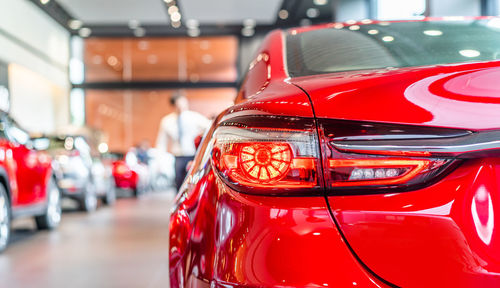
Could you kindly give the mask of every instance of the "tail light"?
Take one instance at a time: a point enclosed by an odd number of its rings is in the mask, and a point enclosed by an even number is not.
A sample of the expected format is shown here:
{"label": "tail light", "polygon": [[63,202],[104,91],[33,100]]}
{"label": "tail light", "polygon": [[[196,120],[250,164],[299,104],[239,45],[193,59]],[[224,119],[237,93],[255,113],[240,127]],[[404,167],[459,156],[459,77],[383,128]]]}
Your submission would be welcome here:
{"label": "tail light", "polygon": [[122,161],[119,161],[115,162],[113,168],[114,172],[115,173],[113,174],[126,176],[131,174],[131,172],[128,166]]}
{"label": "tail light", "polygon": [[373,190],[403,189],[412,188],[417,185],[428,184],[430,180],[434,180],[455,161],[452,159],[428,158],[410,157],[397,157],[378,155],[370,155],[343,153],[333,150],[336,148],[330,148],[334,159],[329,159],[326,167],[327,175],[327,187],[334,191],[351,190],[355,189],[364,191]]}
{"label": "tail light", "polygon": [[466,158],[477,157],[500,153],[500,131],[472,132],[465,130],[351,121],[319,119],[316,127],[313,119],[302,119],[290,117],[276,117],[254,116],[236,118],[223,122],[215,132],[212,162],[218,173],[225,182],[236,190],[245,193],[271,195],[322,195],[326,188],[327,193],[342,194],[355,194],[400,192],[414,190],[433,184],[450,172]]}
{"label": "tail light", "polygon": [[373,193],[412,190],[435,182],[458,162],[455,156],[446,152],[434,153],[427,148],[432,143],[442,143],[449,139],[458,139],[470,135],[470,132],[461,130],[375,123],[335,120],[321,120],[320,129],[323,134],[323,146],[326,186],[328,190],[334,193]]}
{"label": "tail light", "polygon": [[220,176],[230,185],[241,192],[271,195],[275,194],[284,195],[294,195],[301,194],[306,191],[308,195],[321,193],[321,186],[319,180],[319,147],[313,119],[301,119],[295,118],[254,116],[256,117],[242,117],[222,123],[215,133],[215,141],[212,156],[213,163]]}

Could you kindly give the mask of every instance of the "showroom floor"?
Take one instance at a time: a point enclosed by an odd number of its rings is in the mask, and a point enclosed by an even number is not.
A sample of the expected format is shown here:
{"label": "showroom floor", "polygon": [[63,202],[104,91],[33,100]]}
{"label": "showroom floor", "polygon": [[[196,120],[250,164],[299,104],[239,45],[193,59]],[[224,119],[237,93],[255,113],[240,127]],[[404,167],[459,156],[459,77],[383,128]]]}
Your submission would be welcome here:
{"label": "showroom floor", "polygon": [[[0,279],[2,279],[2,287],[72,288],[105,287],[138,287],[145,288],[168,287],[168,268],[167,264],[168,246],[168,213],[174,196],[173,192],[147,194],[138,200],[127,198],[119,199],[113,208],[104,207],[89,215],[70,208],[65,208],[62,223],[57,231],[51,232],[35,233],[32,221],[22,220],[15,223],[13,237],[7,251],[0,256]],[[64,203],[66,207],[71,203]]]}

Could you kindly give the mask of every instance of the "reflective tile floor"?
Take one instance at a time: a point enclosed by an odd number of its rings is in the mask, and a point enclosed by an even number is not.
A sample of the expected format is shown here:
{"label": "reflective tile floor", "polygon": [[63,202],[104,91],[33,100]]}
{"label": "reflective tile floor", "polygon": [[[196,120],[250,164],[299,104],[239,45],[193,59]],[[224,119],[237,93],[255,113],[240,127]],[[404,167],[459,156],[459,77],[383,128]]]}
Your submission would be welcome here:
{"label": "reflective tile floor", "polygon": [[55,232],[36,232],[33,221],[29,219],[14,221],[14,230],[10,245],[4,253],[0,255],[0,287],[19,288],[60,288],[94,288],[98,287],[147,288],[168,287],[168,212],[174,197],[174,192],[152,192],[138,199],[124,198],[119,199],[114,207],[102,207],[92,214],[76,211],[67,200],[64,204],[65,210],[61,225]]}

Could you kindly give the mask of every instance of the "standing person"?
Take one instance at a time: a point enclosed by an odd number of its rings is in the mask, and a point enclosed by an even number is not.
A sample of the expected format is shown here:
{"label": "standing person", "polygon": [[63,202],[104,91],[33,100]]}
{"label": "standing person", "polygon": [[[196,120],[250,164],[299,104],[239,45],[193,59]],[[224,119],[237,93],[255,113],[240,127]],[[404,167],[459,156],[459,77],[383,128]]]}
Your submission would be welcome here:
{"label": "standing person", "polygon": [[179,91],[173,94],[170,99],[170,103],[173,107],[175,111],[165,116],[161,121],[157,141],[157,148],[161,151],[166,151],[175,156],[175,184],[178,191],[187,173],[186,168],[188,163],[193,160],[196,151],[195,142],[195,138],[204,132],[210,126],[210,121],[202,115],[196,112],[189,110],[189,104],[187,98]]}

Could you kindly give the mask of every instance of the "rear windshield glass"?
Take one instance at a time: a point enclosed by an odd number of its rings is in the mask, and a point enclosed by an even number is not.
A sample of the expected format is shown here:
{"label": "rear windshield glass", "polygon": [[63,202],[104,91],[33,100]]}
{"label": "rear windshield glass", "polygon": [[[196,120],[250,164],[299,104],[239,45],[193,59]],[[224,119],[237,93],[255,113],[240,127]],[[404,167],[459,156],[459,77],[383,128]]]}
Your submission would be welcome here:
{"label": "rear windshield glass", "polygon": [[491,19],[450,21],[412,22],[382,22],[377,24],[345,26],[339,29],[333,28],[319,29],[287,36],[287,63],[289,74],[293,77],[336,72],[358,70],[378,69],[392,67],[411,67],[454,63],[498,60],[500,56],[500,17]]}

